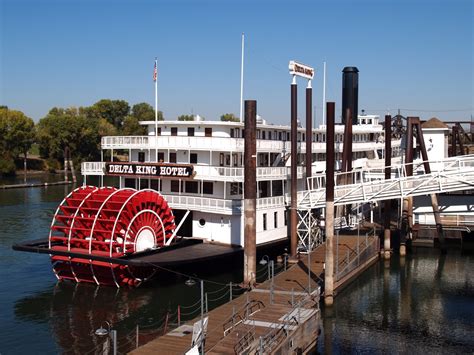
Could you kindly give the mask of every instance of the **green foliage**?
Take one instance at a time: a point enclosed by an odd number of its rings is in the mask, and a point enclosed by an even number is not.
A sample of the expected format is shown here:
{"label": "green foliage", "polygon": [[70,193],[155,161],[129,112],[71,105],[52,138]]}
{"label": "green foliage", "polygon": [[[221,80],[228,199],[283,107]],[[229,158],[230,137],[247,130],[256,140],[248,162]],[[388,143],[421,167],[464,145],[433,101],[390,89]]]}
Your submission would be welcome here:
{"label": "green foliage", "polygon": [[4,156],[0,156],[0,176],[11,176],[15,175],[16,168],[15,165],[14,160],[10,157]]}
{"label": "green foliage", "polygon": [[180,121],[194,121],[194,116],[192,115],[180,115],[177,120]]}
{"label": "green foliage", "polygon": [[[147,103],[139,103],[134,105],[133,106],[131,112],[131,116],[135,117],[138,121],[154,121],[155,119],[155,111],[153,107]],[[164,120],[162,111],[158,111],[157,117],[158,121],[162,121]]]}
{"label": "green foliage", "polygon": [[37,127],[40,156],[44,158],[51,158],[62,161],[64,156],[64,148],[69,147],[73,160],[92,160],[98,158],[100,151],[100,141],[99,128],[101,123],[104,124],[101,119],[91,120],[86,117],[81,110],[74,108],[63,109],[61,108],[53,108],[48,115],[39,121]]}
{"label": "green foliage", "polygon": [[33,120],[20,111],[10,110],[7,108],[0,108],[0,154],[3,156],[7,156],[11,158],[16,158],[21,154],[25,156],[33,143],[35,139],[35,133]]}
{"label": "green foliage", "polygon": [[147,134],[147,130],[146,126],[143,126],[139,124],[139,119],[133,116],[127,116],[124,121],[122,128],[122,132],[120,132],[124,135],[145,135]]}
{"label": "green foliage", "polygon": [[[39,147],[37,143],[33,143],[28,153],[29,153],[30,156],[37,156],[35,157],[39,156]],[[36,133],[36,129],[35,127],[35,131]]]}
{"label": "green foliage", "polygon": [[117,128],[120,129],[126,116],[130,115],[130,106],[126,101],[122,100],[117,100],[103,99],[93,104],[90,108],[85,108],[83,112],[79,112],[84,114],[88,117],[98,119],[102,118],[106,120]]}
{"label": "green foliage", "polygon": [[232,113],[227,113],[222,115],[221,115],[220,119],[221,121],[230,122],[240,122],[240,119],[237,117]]}

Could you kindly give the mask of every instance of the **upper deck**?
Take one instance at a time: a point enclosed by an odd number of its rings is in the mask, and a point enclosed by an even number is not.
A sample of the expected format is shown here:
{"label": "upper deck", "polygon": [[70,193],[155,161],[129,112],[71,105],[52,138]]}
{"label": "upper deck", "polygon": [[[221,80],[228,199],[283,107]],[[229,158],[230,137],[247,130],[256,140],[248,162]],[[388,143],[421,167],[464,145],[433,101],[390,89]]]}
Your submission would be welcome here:
{"label": "upper deck", "polygon": [[[242,152],[244,151],[244,124],[239,122],[201,121],[145,121],[140,124],[148,127],[148,136],[107,136],[102,138],[101,145],[102,149],[171,149],[180,150]],[[267,124],[262,122],[257,125],[256,142],[258,152],[281,153],[289,152],[291,148],[290,135],[290,126]],[[359,116],[359,124],[353,126],[353,152],[383,149],[383,127],[378,122],[378,116]],[[326,125],[322,125],[312,130],[312,153],[324,153],[326,149]],[[298,148],[299,153],[306,153],[306,133],[305,128],[299,126],[297,134]],[[337,124],[335,128],[335,134],[336,150],[342,151],[342,146],[344,129],[343,125]],[[393,145],[397,147],[397,141]]]}

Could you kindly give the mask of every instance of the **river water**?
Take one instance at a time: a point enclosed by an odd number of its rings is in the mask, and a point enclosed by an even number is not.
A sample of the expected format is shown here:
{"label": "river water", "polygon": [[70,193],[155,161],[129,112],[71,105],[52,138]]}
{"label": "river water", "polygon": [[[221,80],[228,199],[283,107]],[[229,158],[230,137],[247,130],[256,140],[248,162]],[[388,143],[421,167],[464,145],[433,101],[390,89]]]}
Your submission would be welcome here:
{"label": "river water", "polygon": [[[176,321],[179,304],[183,320],[198,316],[200,291],[198,286],[185,286],[186,275],[164,275],[158,280],[144,287],[132,290],[95,287],[91,285],[76,285],[66,282],[57,284],[47,255],[16,252],[11,249],[12,243],[47,237],[52,217],[57,205],[70,190],[70,186],[52,186],[45,188],[0,190],[0,354],[39,353],[43,354],[70,353],[84,354],[98,352],[103,347],[103,340],[92,334],[105,321],[109,321],[118,332],[119,352],[124,352],[135,347],[137,323],[139,327],[139,340],[142,344],[160,333],[156,330],[165,323],[166,318]],[[322,309],[323,327],[317,351],[323,353],[474,353],[474,256],[451,249],[445,258],[440,258],[436,249],[419,249],[404,259],[394,256],[389,263],[378,262],[340,293],[331,309]],[[221,285],[229,282],[240,283],[242,271],[239,265],[232,264],[218,267],[182,271],[205,279],[205,290],[209,295],[209,308],[230,297],[227,289]],[[55,177],[38,177],[52,181]]]}

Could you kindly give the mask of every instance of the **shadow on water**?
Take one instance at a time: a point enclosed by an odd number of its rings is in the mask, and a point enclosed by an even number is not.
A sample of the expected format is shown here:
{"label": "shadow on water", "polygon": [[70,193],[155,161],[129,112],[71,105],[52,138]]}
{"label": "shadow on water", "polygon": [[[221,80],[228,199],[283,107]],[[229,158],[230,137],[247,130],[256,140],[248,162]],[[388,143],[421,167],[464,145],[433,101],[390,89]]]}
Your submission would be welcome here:
{"label": "shadow on water", "polygon": [[324,353],[372,352],[381,353],[471,353],[474,349],[474,281],[472,276],[474,271],[474,256],[454,249],[450,250],[447,255],[441,255],[437,249],[414,248],[412,254],[402,259],[398,254],[394,254],[390,261],[380,261],[368,270],[338,295],[332,308],[322,307],[323,329],[317,352]]}
{"label": "shadow on water", "polygon": [[[65,353],[85,353],[101,347],[104,340],[94,335],[94,331],[106,321],[110,322],[117,331],[119,350],[128,351],[135,347],[136,326],[139,325],[141,344],[161,334],[167,314],[169,323],[176,322],[178,305],[182,308],[182,321],[194,318],[200,315],[200,283],[190,286],[185,285],[188,276],[162,271],[156,279],[137,289],[100,287],[89,284],[74,284],[70,282],[62,282],[46,287],[41,291],[17,300],[14,306],[14,313],[16,320],[28,324],[48,325],[56,350]],[[192,269],[180,269],[182,273],[205,279],[204,291],[209,294],[207,306],[211,309],[229,299],[229,287],[224,285],[230,281],[237,283],[242,279],[238,261],[216,263],[212,266],[219,268],[219,274],[205,266]],[[20,348],[26,351],[32,349],[31,345],[23,344]],[[234,295],[240,293],[234,288]]]}

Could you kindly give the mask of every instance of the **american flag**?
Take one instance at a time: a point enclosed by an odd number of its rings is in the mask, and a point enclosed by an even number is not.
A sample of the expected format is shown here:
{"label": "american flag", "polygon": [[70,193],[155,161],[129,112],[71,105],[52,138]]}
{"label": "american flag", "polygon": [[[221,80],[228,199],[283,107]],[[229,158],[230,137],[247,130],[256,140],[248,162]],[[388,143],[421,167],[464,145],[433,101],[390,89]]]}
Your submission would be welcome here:
{"label": "american flag", "polygon": [[153,81],[155,81],[156,83],[157,77],[157,63],[155,60],[154,68],[153,77]]}

